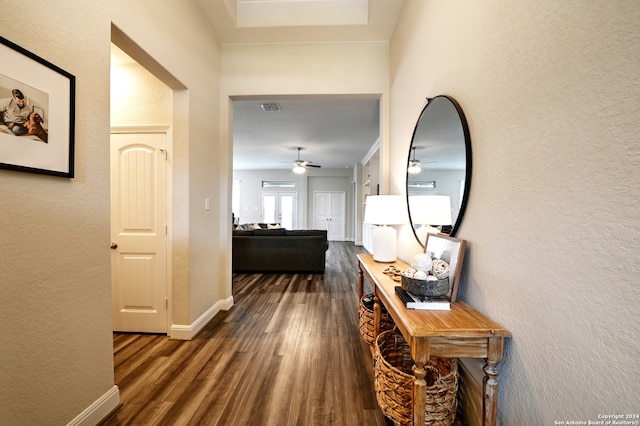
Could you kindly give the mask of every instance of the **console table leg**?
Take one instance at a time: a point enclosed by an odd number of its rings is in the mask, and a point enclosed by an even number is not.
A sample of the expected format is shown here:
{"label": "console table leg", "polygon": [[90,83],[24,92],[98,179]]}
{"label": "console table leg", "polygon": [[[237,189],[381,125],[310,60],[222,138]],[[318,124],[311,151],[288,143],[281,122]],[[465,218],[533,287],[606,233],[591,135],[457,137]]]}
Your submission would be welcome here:
{"label": "console table leg", "polygon": [[426,372],[425,365],[429,359],[429,344],[425,341],[417,340],[411,350],[414,363],[413,372],[415,379],[413,389],[413,425],[424,425],[426,416]]}
{"label": "console table leg", "polygon": [[377,337],[380,333],[381,308],[380,301],[376,292],[374,290],[374,302],[373,306],[374,324],[374,343],[377,338]]}
{"label": "console table leg", "polygon": [[483,426],[492,426],[496,424],[497,420],[498,390],[498,383],[497,379],[499,372],[497,365],[503,360],[503,353],[504,339],[501,337],[490,337],[488,344],[488,356],[484,368],[485,376],[483,382],[484,391],[483,412]]}
{"label": "console table leg", "polygon": [[359,301],[362,299],[364,291],[364,277],[363,272],[361,268],[361,266],[359,263],[358,276]]}
{"label": "console table leg", "polygon": [[426,382],[425,378],[426,374],[426,370],[424,367],[424,363],[420,363],[416,362],[413,369],[415,380],[413,390],[413,425],[424,425],[425,423],[426,391]]}

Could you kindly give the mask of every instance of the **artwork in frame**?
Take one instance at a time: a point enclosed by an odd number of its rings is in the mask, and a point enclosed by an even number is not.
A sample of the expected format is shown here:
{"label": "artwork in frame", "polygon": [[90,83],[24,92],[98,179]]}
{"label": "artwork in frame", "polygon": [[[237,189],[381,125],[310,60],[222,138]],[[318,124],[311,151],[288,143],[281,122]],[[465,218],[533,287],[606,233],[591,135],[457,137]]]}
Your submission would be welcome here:
{"label": "artwork in frame", "polygon": [[8,40],[0,36],[0,168],[26,172],[73,178],[74,173],[75,87],[75,76]]}
{"label": "artwork in frame", "polygon": [[[458,287],[466,246],[466,240],[454,238],[444,234],[433,234],[429,233],[426,240],[425,253],[428,253],[434,261],[433,266],[434,270],[441,265],[445,266],[448,270],[448,275],[450,286],[448,297],[451,302],[455,302],[457,297]],[[436,258],[443,262],[435,262]]]}

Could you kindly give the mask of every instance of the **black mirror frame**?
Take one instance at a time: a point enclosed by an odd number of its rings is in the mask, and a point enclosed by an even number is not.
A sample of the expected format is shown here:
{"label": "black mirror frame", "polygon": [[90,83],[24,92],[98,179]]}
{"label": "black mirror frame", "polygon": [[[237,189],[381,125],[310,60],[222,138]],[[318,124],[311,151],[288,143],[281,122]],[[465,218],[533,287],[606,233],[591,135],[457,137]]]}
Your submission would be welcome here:
{"label": "black mirror frame", "polygon": [[[465,185],[458,215],[449,235],[454,238],[458,231],[466,210],[469,198],[471,184],[472,170],[472,157],[471,140],[469,128],[466,118],[462,109],[456,100],[449,96],[445,95],[439,95],[432,98],[427,98],[427,103],[421,112],[416,123],[412,136],[406,164],[410,164],[413,145],[420,121],[427,109],[434,99],[439,98],[445,98],[450,101],[457,111],[463,131],[465,148],[466,163],[465,176]],[[420,242],[411,218],[411,210],[409,204],[409,175],[405,168],[406,179],[405,186],[409,219],[414,235],[419,244],[424,248],[424,243]]]}

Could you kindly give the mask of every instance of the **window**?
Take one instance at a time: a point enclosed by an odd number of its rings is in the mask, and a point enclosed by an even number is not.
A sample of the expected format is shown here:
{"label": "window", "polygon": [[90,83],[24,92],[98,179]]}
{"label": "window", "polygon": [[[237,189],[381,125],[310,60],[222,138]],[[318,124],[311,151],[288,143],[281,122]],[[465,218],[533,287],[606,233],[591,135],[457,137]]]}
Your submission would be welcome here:
{"label": "window", "polygon": [[294,188],[295,186],[295,181],[262,181],[262,187],[265,188]]}

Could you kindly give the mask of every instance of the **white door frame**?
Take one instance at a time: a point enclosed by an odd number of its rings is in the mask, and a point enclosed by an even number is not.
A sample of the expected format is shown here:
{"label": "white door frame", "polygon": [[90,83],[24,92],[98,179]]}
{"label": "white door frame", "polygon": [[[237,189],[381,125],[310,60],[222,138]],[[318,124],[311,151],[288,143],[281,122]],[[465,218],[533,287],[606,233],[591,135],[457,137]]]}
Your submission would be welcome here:
{"label": "white door frame", "polygon": [[171,126],[112,126],[110,129],[110,134],[161,133],[166,134],[167,146],[166,154],[167,158],[166,181],[166,233],[167,237],[166,252],[166,279],[167,319],[166,330],[168,336],[173,322],[173,308],[172,297],[173,293],[172,280],[172,211],[171,207],[172,203],[172,164],[173,143]]}

